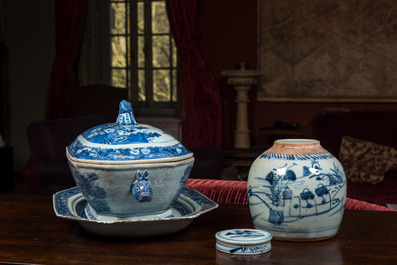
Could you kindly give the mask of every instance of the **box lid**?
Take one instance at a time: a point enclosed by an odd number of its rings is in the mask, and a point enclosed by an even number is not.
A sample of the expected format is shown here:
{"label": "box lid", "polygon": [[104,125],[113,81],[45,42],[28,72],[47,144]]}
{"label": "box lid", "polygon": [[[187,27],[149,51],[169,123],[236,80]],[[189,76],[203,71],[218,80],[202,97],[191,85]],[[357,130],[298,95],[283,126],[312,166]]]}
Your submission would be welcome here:
{"label": "box lid", "polygon": [[216,244],[216,249],[223,252],[231,254],[246,255],[253,255],[265,253],[271,250],[271,243],[272,235],[268,232],[262,230],[254,229],[231,229],[217,232],[215,236],[217,241]]}

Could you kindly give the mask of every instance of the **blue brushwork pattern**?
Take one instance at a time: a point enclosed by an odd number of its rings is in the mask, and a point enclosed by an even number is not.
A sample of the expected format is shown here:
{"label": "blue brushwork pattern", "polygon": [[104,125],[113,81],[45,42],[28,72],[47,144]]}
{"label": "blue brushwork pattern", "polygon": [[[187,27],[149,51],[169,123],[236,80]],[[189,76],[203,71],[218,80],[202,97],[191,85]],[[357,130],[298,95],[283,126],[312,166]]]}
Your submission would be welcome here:
{"label": "blue brushwork pattern", "polygon": [[[340,192],[345,186],[346,182],[343,177],[345,172],[335,162],[329,170],[323,170],[321,163],[322,159],[326,159],[329,155],[314,155],[307,158],[308,164],[303,166],[294,162],[298,160],[303,160],[303,157],[299,156],[294,158],[284,155],[283,158],[289,157],[288,162],[279,168],[274,168],[271,172],[266,172],[261,176],[255,177],[258,185],[254,186],[249,185],[248,190],[248,196],[250,198],[250,205],[264,204],[268,209],[268,213],[262,212],[253,217],[253,221],[259,218],[274,225],[280,225],[294,222],[307,217],[329,214],[339,211],[343,211],[344,206],[345,195]],[[275,158],[274,154],[266,154],[261,157],[266,160],[271,157]],[[306,185],[308,180],[316,185]]]}
{"label": "blue brushwork pattern", "polygon": [[90,173],[82,174],[77,170],[75,170],[75,175],[79,181],[77,183],[79,188],[82,192],[87,200],[90,201],[91,206],[98,211],[104,213],[112,213],[106,199],[107,197],[106,191],[103,188],[99,187],[96,181],[99,177],[94,173]]}
{"label": "blue brushwork pattern", "polygon": [[193,154],[185,148],[182,144],[169,134],[157,128],[136,122],[130,102],[124,100],[120,102],[119,113],[116,123],[110,123],[99,125],[87,130],[77,137],[67,148],[69,155],[75,159],[92,160],[119,161],[142,160],[147,160],[180,157]]}
{"label": "blue brushwork pattern", "polygon": [[[64,217],[81,218],[81,220],[89,221],[93,220],[87,218],[85,211],[87,205],[87,201],[85,199],[81,200],[77,203],[73,203],[72,198],[77,195],[78,196],[83,197],[81,190],[77,187],[61,191],[56,193],[53,197],[54,209],[57,214]],[[172,208],[179,212],[182,217],[190,218],[190,216],[196,216],[201,213],[214,208],[218,206],[216,203],[206,197],[202,194],[195,190],[187,188],[183,188],[182,194],[188,197],[188,199],[182,199],[180,202],[179,200],[173,203]],[[192,207],[192,203],[196,204],[198,205]],[[70,208],[70,206],[74,208]]]}
{"label": "blue brushwork pattern", "polygon": [[87,140],[92,143],[114,145],[119,145],[133,143],[138,144],[155,142],[154,141],[167,133],[157,130],[153,127],[147,125],[139,124],[132,126],[126,126],[115,124],[108,123],[94,127],[82,133],[82,136]]}
{"label": "blue brushwork pattern", "polygon": [[119,105],[119,113],[117,118],[116,123],[122,125],[133,125],[137,124],[137,123],[134,116],[131,103],[125,100],[122,100]]}
{"label": "blue brushwork pattern", "polygon": [[334,158],[334,157],[331,153],[313,154],[298,155],[282,154],[278,154],[265,152],[259,157],[262,159],[272,159],[291,160],[295,160],[299,161],[304,160],[317,160]]}
{"label": "blue brushwork pattern", "polygon": [[[236,230],[226,233],[225,235],[231,238],[237,239],[235,238],[241,238],[245,239],[250,238],[254,239],[256,238],[267,239],[265,238],[264,237],[264,233],[260,232],[261,231],[246,230],[242,230],[236,229]],[[270,238],[271,237],[270,233],[269,236],[266,238]]]}
{"label": "blue brushwork pattern", "polygon": [[54,195],[54,206],[56,213],[60,214],[60,215],[73,217],[75,216],[71,213],[71,209],[68,206],[68,202],[70,198],[71,197],[81,193],[80,189],[76,188],[71,188],[73,189],[64,190]]}
{"label": "blue brushwork pattern", "polygon": [[178,201],[177,201],[172,204],[172,208],[176,210],[183,216],[185,216],[192,213],[192,210],[191,210],[183,204]]}
{"label": "blue brushwork pattern", "polygon": [[228,253],[243,254],[258,254],[266,252],[271,249],[271,245],[270,241],[273,235],[263,230],[249,229],[231,229],[227,230],[221,231],[216,234],[217,243],[216,244],[216,248],[221,251]]}
{"label": "blue brushwork pattern", "polygon": [[140,147],[132,148],[106,148],[87,146],[83,145],[77,138],[72,144],[67,147],[69,153],[72,157],[77,159],[94,160],[117,161],[143,160],[162,159],[162,158],[179,157],[191,154],[183,145],[179,143],[171,146]]}
{"label": "blue brushwork pattern", "polygon": [[184,188],[186,184],[188,178],[190,174],[191,170],[193,166],[193,163],[189,163],[184,172],[184,173],[179,182],[179,185],[178,190],[175,196],[172,200],[171,204],[177,201],[178,198],[180,193]]}
{"label": "blue brushwork pattern", "polygon": [[252,255],[261,254],[267,252],[271,250],[271,246],[270,242],[262,245],[254,246],[248,246],[232,247],[232,245],[221,243],[223,242],[217,242],[216,244],[216,248],[221,251],[224,252],[232,254],[244,254],[242,255],[249,254],[254,254]]}
{"label": "blue brushwork pattern", "polygon": [[[194,201],[200,207],[201,211],[206,211],[215,207],[217,207],[217,203],[214,202],[199,192],[193,189],[188,188],[184,187],[180,193],[188,197]],[[192,212],[188,214],[185,215],[187,216],[191,216],[195,214],[196,213]]]}

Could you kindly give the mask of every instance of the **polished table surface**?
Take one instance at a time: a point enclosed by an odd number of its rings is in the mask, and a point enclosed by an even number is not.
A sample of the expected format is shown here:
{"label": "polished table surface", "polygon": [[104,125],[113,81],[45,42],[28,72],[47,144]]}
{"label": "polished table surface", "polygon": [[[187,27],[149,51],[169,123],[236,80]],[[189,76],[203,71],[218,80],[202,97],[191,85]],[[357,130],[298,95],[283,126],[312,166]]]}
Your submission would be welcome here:
{"label": "polished table surface", "polygon": [[365,264],[397,264],[397,212],[346,211],[339,231],[336,237],[324,241],[307,243],[285,242],[272,240],[272,250],[265,254],[253,256],[235,256],[222,253],[215,250],[215,232],[225,229],[253,227],[250,216],[248,206],[236,205],[222,205],[218,208],[195,219],[192,224],[180,232],[167,236],[143,239],[119,238],[105,238],[96,236],[88,232],[75,222],[56,217],[52,207],[52,198],[48,196],[0,193],[0,263],[57,264],[257,264]]}

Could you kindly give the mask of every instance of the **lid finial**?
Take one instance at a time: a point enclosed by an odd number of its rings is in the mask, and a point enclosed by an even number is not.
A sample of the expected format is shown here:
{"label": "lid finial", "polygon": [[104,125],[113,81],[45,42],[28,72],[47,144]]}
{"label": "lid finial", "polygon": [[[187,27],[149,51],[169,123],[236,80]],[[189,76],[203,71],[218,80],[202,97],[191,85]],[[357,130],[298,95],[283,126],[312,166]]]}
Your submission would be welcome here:
{"label": "lid finial", "polygon": [[134,116],[131,103],[125,100],[122,100],[119,105],[119,112],[116,123],[120,125],[136,125],[137,123]]}

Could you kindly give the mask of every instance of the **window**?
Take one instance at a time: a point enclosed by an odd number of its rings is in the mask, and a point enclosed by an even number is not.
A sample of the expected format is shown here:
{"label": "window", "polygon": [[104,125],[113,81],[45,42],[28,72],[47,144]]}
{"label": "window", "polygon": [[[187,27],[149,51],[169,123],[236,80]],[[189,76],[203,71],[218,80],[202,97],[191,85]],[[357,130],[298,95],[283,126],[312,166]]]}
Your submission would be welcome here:
{"label": "window", "polygon": [[169,23],[166,8],[166,4],[164,0],[130,0],[126,1],[110,1],[110,49],[111,53],[110,64],[110,81],[113,86],[124,87],[129,88],[129,94],[134,105],[139,107],[139,114],[150,114],[162,112],[162,114],[168,114],[175,113],[177,101],[177,53],[174,41],[170,31]]}

